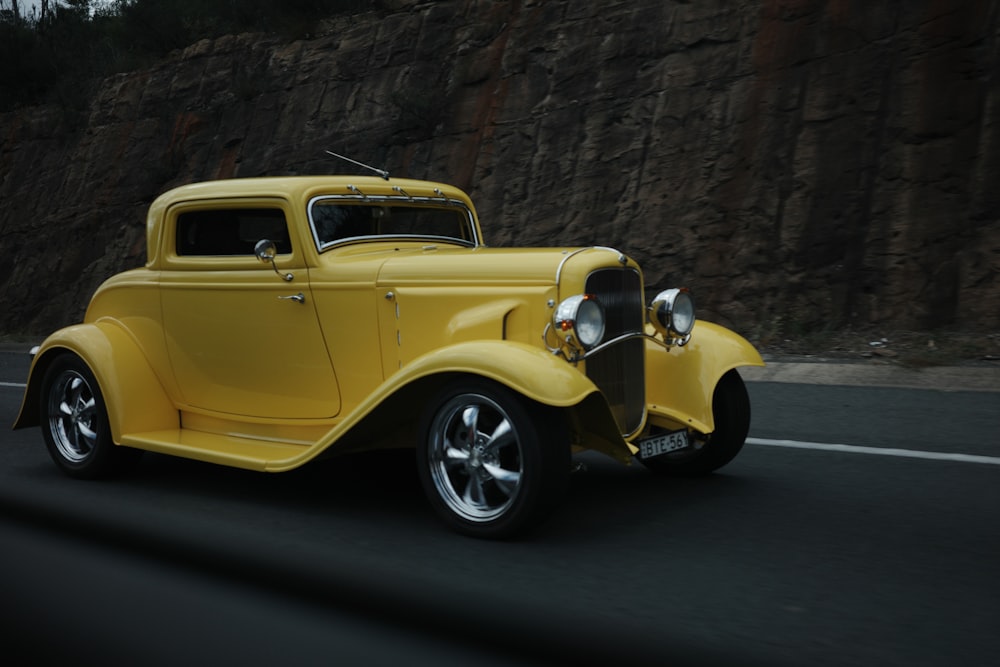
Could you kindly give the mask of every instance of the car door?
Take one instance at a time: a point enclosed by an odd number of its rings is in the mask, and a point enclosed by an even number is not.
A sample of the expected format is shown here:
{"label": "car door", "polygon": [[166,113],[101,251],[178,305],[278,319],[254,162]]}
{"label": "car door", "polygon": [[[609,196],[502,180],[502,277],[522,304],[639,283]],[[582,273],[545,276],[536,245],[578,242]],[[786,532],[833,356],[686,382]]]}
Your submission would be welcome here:
{"label": "car door", "polygon": [[[287,221],[290,217],[283,200],[242,200],[238,202],[203,202],[175,207],[167,212],[166,242],[170,245],[160,280],[162,309],[166,346],[182,401],[194,410],[271,419],[317,419],[334,417],[340,410],[340,393],[309,288],[305,255]],[[254,244],[264,237],[276,243],[276,268],[254,256]]]}

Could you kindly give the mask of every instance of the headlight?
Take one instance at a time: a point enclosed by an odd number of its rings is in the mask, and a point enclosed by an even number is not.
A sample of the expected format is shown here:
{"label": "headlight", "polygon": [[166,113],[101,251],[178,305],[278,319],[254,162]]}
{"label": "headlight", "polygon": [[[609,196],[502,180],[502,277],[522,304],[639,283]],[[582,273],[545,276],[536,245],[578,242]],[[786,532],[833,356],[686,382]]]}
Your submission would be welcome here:
{"label": "headlight", "polygon": [[599,343],[604,336],[605,322],[603,309],[593,295],[576,295],[563,300],[556,309],[553,315],[553,327],[560,339],[574,347],[581,346],[585,349],[590,349]]}
{"label": "headlight", "polygon": [[693,299],[689,292],[686,288],[673,288],[661,292],[653,299],[648,310],[650,322],[656,331],[666,338],[683,338],[690,334],[695,322],[695,309]]}

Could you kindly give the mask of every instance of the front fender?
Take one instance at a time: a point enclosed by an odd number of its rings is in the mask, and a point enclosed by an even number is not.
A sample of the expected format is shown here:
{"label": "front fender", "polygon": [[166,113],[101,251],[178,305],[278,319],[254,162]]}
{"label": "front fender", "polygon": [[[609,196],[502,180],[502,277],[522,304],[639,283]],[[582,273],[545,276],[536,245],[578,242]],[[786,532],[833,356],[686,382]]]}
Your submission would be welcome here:
{"label": "front fender", "polygon": [[537,402],[556,407],[566,407],[580,403],[586,396],[596,391],[596,387],[586,375],[565,360],[539,348],[523,343],[499,340],[482,340],[461,343],[437,349],[416,359],[389,379],[397,383],[406,384],[423,376],[442,373],[471,373],[497,381]]}
{"label": "front fender", "polygon": [[105,400],[113,442],[120,443],[123,434],[166,429],[176,429],[179,425],[179,413],[168,397],[137,343],[125,329],[114,320],[103,319],[93,323],[74,325],[55,332],[44,341],[33,359],[21,408],[13,429],[39,425],[39,409],[43,378],[52,360],[62,353],[71,353],[81,358],[93,372]]}
{"label": "front fender", "polygon": [[327,451],[345,452],[372,447],[373,439],[389,424],[412,423],[417,420],[428,396],[449,379],[462,375],[474,375],[491,379],[538,403],[568,410],[568,420],[579,444],[603,451],[619,458],[626,458],[630,452],[617,430],[613,415],[592,381],[572,365],[550,353],[527,344],[509,341],[483,340],[460,343],[434,350],[416,359],[391,376],[313,446],[297,456],[268,464],[267,470],[277,472],[298,467]]}
{"label": "front fender", "polygon": [[756,349],[741,336],[721,326],[705,321],[698,321],[691,335],[690,343],[682,347],[675,346],[668,350],[654,342],[647,342],[646,390],[648,415],[651,422],[656,423],[659,418],[666,418],[669,426],[684,425],[703,433],[710,433],[715,430],[712,408],[713,392],[719,380],[726,372],[741,366],[763,366],[764,362]]}

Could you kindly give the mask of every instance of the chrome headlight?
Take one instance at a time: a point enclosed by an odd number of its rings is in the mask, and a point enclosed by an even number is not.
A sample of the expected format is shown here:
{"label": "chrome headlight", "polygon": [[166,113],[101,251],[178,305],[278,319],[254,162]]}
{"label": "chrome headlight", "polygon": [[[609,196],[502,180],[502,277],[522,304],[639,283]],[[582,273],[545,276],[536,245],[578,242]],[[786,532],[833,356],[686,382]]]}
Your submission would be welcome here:
{"label": "chrome headlight", "polygon": [[581,347],[586,350],[590,349],[599,343],[603,337],[605,328],[605,321],[604,310],[598,301],[591,295],[575,295],[564,300],[559,304],[553,314],[552,326],[559,338],[564,342],[574,347]]}
{"label": "chrome headlight", "polygon": [[666,338],[670,339],[683,338],[690,334],[695,322],[695,310],[693,298],[687,288],[673,288],[661,292],[653,299],[648,309],[649,319],[655,330]]}

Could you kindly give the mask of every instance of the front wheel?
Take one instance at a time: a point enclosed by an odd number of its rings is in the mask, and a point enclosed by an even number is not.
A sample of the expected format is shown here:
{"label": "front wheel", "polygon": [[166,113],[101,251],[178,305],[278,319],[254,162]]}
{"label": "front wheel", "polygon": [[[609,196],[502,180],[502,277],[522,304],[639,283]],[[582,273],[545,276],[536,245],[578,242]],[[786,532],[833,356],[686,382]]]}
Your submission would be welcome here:
{"label": "front wheel", "polygon": [[719,381],[714,391],[712,408],[715,425],[715,431],[699,441],[691,448],[664,455],[660,457],[641,461],[653,472],[682,477],[693,477],[707,474],[729,463],[741,450],[749,431],[751,411],[749,397],[744,383],[736,370],[730,370]]}
{"label": "front wheel", "polygon": [[43,435],[50,455],[58,467],[71,476],[79,478],[98,478],[121,472],[139,457],[141,450],[116,446],[112,440],[105,403],[96,379],[87,365],[75,355],[64,354],[52,362],[44,376],[40,402],[40,410]]}
{"label": "front wheel", "polygon": [[541,522],[564,496],[568,483],[570,464],[570,450],[567,429],[558,411],[534,403],[498,384],[481,379],[466,379],[450,385],[431,402],[422,423],[417,451],[418,472],[425,492],[436,512],[454,529],[463,534],[487,538],[506,538],[525,531]]}

